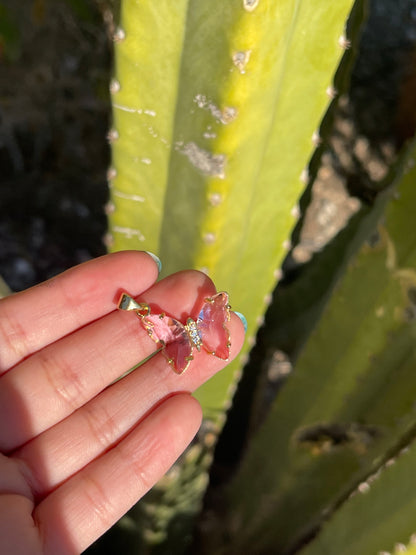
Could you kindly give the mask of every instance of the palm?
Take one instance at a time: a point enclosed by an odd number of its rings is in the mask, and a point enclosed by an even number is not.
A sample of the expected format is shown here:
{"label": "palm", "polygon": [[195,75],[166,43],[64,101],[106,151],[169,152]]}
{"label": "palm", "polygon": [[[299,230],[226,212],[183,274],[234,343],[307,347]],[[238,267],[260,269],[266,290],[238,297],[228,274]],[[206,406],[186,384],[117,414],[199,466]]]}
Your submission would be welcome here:
{"label": "palm", "polygon": [[[0,554],[79,554],[126,512],[167,470],[196,433],[201,417],[199,404],[188,394],[224,366],[224,362],[201,351],[185,374],[178,376],[172,372],[164,357],[158,354],[133,373],[113,384],[123,373],[153,352],[156,346],[131,314],[114,311],[117,294],[123,289],[159,306],[179,319],[190,312],[195,302],[216,292],[212,282],[199,272],[181,272],[154,284],[157,274],[156,265],[146,253],[125,252],[101,258],[78,267],[42,285],[2,300],[0,304],[0,339],[3,345],[0,356],[0,467]],[[231,356],[235,356],[242,342],[243,326],[233,314],[230,324],[232,341]]]}

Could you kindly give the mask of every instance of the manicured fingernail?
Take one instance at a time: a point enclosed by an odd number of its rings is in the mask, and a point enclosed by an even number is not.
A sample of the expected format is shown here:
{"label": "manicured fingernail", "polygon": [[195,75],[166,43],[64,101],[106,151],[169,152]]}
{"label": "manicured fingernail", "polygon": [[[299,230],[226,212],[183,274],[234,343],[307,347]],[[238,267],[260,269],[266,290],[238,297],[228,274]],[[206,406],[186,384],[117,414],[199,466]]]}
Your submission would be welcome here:
{"label": "manicured fingernail", "polygon": [[245,332],[247,332],[247,321],[245,317],[242,313],[238,312],[235,312],[235,313],[240,319],[244,326]]}
{"label": "manicured fingernail", "polygon": [[145,251],[148,255],[152,257],[152,258],[156,263],[158,267],[159,273],[160,273],[162,269],[162,265],[161,261],[154,253],[147,251]]}

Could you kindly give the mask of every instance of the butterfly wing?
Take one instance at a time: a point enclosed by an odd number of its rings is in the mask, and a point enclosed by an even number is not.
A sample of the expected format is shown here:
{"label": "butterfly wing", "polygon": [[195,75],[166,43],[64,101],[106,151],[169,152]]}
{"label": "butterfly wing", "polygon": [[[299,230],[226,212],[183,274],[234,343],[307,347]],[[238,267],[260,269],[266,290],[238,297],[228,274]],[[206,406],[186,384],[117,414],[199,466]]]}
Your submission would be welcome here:
{"label": "butterfly wing", "polygon": [[151,338],[163,348],[163,352],[169,363],[175,372],[179,374],[183,373],[187,368],[192,358],[192,346],[184,325],[180,322],[171,317],[164,314],[150,313],[140,318],[142,323]]}
{"label": "butterfly wing", "polygon": [[230,319],[230,307],[228,301],[228,294],[224,292],[220,292],[213,296],[206,299],[197,319],[197,324],[202,341],[203,346],[208,353],[212,354],[221,359],[226,360],[229,358],[230,345],[230,334],[226,324]]}

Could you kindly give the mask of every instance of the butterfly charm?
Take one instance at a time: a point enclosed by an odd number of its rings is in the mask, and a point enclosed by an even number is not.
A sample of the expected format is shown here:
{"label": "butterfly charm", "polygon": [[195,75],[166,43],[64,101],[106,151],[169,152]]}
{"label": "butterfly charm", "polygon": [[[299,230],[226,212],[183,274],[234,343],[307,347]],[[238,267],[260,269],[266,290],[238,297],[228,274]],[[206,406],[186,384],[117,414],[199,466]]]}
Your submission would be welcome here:
{"label": "butterfly charm", "polygon": [[193,359],[192,351],[196,348],[198,352],[202,348],[209,353],[223,360],[228,360],[230,348],[230,335],[226,324],[230,319],[230,306],[228,302],[228,293],[220,292],[210,297],[205,298],[199,313],[196,319],[188,317],[185,324],[164,313],[153,313],[149,305],[145,303],[139,303],[127,294],[123,293],[118,304],[118,309],[134,311],[149,335],[162,349],[163,354],[176,373],[181,374],[186,370]]}

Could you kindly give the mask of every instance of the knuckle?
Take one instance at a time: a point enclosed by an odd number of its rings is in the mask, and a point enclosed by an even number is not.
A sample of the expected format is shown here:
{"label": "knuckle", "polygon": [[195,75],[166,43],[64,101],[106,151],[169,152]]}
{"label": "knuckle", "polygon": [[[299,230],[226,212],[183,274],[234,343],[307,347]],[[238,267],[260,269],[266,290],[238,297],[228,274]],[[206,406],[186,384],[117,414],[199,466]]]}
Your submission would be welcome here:
{"label": "knuckle", "polygon": [[29,346],[30,340],[26,331],[19,321],[15,316],[4,313],[0,319],[0,340],[3,346],[0,352],[0,372],[9,368],[25,357],[29,351]]}
{"label": "knuckle", "polygon": [[[157,468],[161,463],[163,467],[163,454],[164,450],[157,437],[147,437],[145,443],[141,443],[139,447],[128,444],[120,444],[120,455],[122,459],[130,461],[130,470],[134,475],[143,493],[149,490],[154,484],[156,480],[155,473],[157,473]],[[159,459],[156,465],[155,460]]]}
{"label": "knuckle", "polygon": [[91,508],[94,515],[103,525],[106,528],[113,523],[114,516],[117,512],[115,507],[111,501],[111,498],[107,495],[105,486],[104,488],[101,483],[93,478],[93,475],[90,473],[84,476],[84,480],[85,482],[83,490],[87,500],[87,505]]}
{"label": "knuckle", "polygon": [[50,349],[46,349],[37,353],[37,361],[46,380],[50,385],[53,392],[61,401],[64,406],[71,411],[75,410],[84,403],[86,396],[86,385],[82,378],[82,374],[64,355],[58,358],[55,354],[50,353]]}
{"label": "knuckle", "polygon": [[87,425],[90,430],[91,434],[95,441],[105,449],[106,449],[116,441],[121,434],[120,426],[117,423],[115,416],[109,412],[108,408],[103,403],[98,406],[92,406],[88,403],[84,408],[83,414]]}

